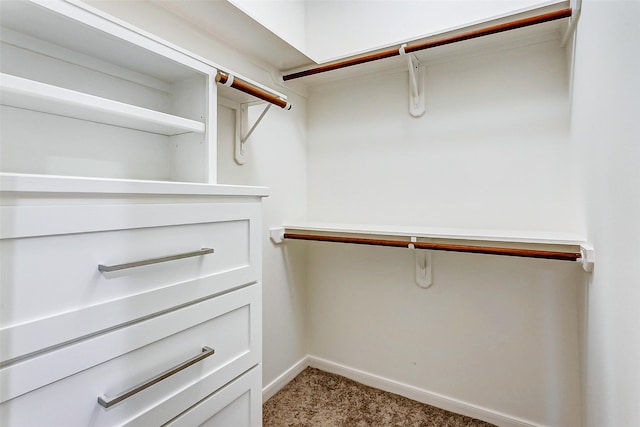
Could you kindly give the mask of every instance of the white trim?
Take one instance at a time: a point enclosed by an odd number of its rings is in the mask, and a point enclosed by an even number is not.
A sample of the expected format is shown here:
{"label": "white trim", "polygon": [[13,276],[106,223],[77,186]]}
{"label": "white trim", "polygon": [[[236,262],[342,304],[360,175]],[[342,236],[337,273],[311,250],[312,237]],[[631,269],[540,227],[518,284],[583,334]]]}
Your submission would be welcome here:
{"label": "white trim", "polygon": [[337,374],[371,387],[396,394],[455,413],[479,419],[503,427],[545,427],[542,425],[509,415],[436,393],[432,392],[346,366],[310,355],[305,358],[309,366],[331,373]]}
{"label": "white trim", "polygon": [[263,403],[273,396],[298,375],[307,367],[309,366],[309,356],[305,356],[279,376],[266,386],[263,388],[262,395],[262,399]]}

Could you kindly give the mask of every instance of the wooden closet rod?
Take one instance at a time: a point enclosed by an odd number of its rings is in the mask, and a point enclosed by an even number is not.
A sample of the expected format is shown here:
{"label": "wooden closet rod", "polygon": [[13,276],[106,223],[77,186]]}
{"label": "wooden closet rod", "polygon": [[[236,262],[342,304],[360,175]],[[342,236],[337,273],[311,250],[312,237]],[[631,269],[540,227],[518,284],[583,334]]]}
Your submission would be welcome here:
{"label": "wooden closet rod", "polygon": [[[404,46],[404,52],[409,53],[481,37],[502,32],[521,28],[556,20],[571,17],[572,13],[572,8],[567,8],[561,10],[555,11],[505,23],[491,26],[454,35],[409,46]],[[397,56],[401,54],[401,47],[398,47],[374,53],[352,57],[348,59],[285,75],[283,75],[283,80],[286,81],[365,63],[381,59]]]}
{"label": "wooden closet rod", "polygon": [[576,261],[581,258],[580,252],[564,252],[540,250],[510,248],[479,246],[474,246],[443,243],[421,242],[412,242],[392,240],[331,236],[290,233],[284,233],[284,239],[317,241],[369,245],[394,247],[409,248],[424,249],[430,250],[460,252],[510,256],[548,259],[570,261]]}
{"label": "wooden closet rod", "polygon": [[236,78],[228,73],[218,72],[216,76],[216,82],[223,85],[228,86],[253,96],[278,106],[283,109],[290,110],[291,106],[287,100],[267,92],[256,86]]}

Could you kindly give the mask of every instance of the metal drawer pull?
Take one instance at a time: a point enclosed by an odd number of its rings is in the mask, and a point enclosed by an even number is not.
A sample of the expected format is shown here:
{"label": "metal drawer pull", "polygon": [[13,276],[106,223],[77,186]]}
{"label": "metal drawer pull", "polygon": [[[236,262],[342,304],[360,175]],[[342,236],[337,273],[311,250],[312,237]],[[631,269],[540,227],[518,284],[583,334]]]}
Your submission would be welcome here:
{"label": "metal drawer pull", "polygon": [[168,370],[163,372],[132,388],[112,398],[109,398],[105,396],[99,396],[97,400],[100,405],[107,408],[116,404],[161,381],[214,354],[214,349],[204,346],[201,353],[180,364],[173,367]]}
{"label": "metal drawer pull", "polygon": [[214,249],[208,248],[203,248],[197,251],[162,257],[138,261],[129,263],[113,265],[98,265],[98,270],[102,272],[109,272],[152,264],[159,263],[181,259],[190,257],[201,256],[214,253]]}

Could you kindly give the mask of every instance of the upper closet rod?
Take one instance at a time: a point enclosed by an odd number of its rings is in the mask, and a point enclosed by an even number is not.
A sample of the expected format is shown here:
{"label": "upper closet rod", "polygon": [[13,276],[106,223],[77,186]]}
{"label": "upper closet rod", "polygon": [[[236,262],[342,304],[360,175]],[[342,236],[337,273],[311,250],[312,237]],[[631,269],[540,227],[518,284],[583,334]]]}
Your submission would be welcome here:
{"label": "upper closet rod", "polygon": [[511,248],[463,245],[446,243],[416,242],[350,237],[290,233],[284,232],[284,239],[303,240],[358,244],[381,246],[409,248],[433,250],[497,255],[536,258],[570,261],[576,261],[582,258],[581,252],[567,252]]}
{"label": "upper closet rod", "polygon": [[267,92],[257,86],[254,85],[234,77],[232,74],[219,71],[216,76],[216,82],[221,84],[238,90],[278,106],[286,110],[291,110],[291,104],[285,99]]}
{"label": "upper closet rod", "polygon": [[324,65],[283,76],[283,80],[286,81],[313,75],[342,68],[400,55],[404,53],[409,53],[454,43],[489,35],[547,22],[570,17],[573,13],[571,8],[564,9],[492,26],[470,31],[463,33],[417,44],[409,46],[394,48],[367,55],[353,57],[342,61]]}

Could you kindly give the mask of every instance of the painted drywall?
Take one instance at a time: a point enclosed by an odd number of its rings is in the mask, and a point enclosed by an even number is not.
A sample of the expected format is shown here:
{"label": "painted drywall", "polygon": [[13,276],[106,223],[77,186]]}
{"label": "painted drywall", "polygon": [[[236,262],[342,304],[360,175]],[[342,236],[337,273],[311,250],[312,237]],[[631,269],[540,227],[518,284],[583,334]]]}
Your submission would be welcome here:
{"label": "painted drywall", "polygon": [[395,223],[431,226],[581,232],[578,185],[573,161],[575,154],[569,142],[569,103],[563,51],[555,41],[523,49],[483,54],[429,66],[426,70],[426,114],[417,120],[408,114],[408,72],[370,75],[319,87],[311,91],[309,121],[309,219],[354,223]]}
{"label": "painted drywall", "polygon": [[[218,146],[218,183],[223,184],[238,184],[268,186],[272,190],[263,203],[263,384],[268,384],[288,368],[307,354],[305,332],[305,304],[306,300],[304,249],[284,251],[269,242],[267,226],[306,216],[306,206],[306,100],[288,92],[293,108],[290,112],[273,107],[248,141],[249,152],[247,164],[240,166],[233,161],[234,116],[230,108],[219,106]],[[271,78],[273,71],[263,64],[255,63],[230,47],[208,36],[164,10],[147,2],[113,2],[95,1],[92,5],[175,44],[274,88]],[[250,117],[252,123],[261,107],[252,107]],[[277,87],[283,93],[287,89]]]}
{"label": "painted drywall", "polygon": [[[408,114],[408,74],[402,71],[371,75],[311,88],[308,106],[308,213],[311,220],[360,223],[582,232],[580,200],[569,132],[569,97],[564,50],[555,41],[519,49],[483,53],[427,66],[427,113],[417,120]],[[414,284],[414,255],[405,249],[354,247],[325,243],[309,243],[309,354],[516,419],[547,426],[580,426],[580,345],[579,302],[585,274],[578,265],[559,262],[439,253],[433,255],[434,285],[425,291]]]}
{"label": "painted drywall", "polygon": [[[305,100],[294,95],[289,99],[295,107],[290,112],[272,107],[246,143],[247,156],[245,165],[240,166],[234,161],[235,111],[221,104],[218,115],[218,182],[225,184],[261,185],[270,187],[270,196],[263,201],[263,384],[267,385],[307,354],[306,337],[306,251],[305,247],[285,248],[273,245],[268,236],[268,227],[282,224],[293,218],[300,218],[306,216],[306,171]],[[264,106],[250,107],[249,122],[254,123]]]}
{"label": "painted drywall", "polygon": [[640,262],[640,169],[637,164],[640,159],[640,45],[640,3],[632,1],[604,1],[584,0],[577,30],[573,87],[572,142],[581,159],[585,198],[584,208],[589,238],[596,248],[596,265],[588,289],[588,307],[586,359],[586,427],[640,426],[640,310]]}

